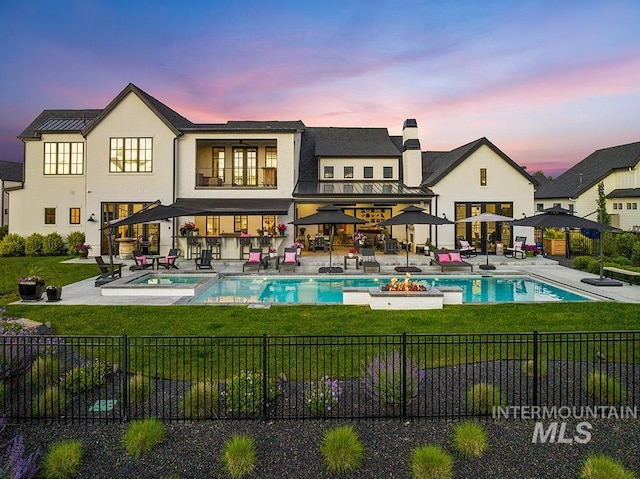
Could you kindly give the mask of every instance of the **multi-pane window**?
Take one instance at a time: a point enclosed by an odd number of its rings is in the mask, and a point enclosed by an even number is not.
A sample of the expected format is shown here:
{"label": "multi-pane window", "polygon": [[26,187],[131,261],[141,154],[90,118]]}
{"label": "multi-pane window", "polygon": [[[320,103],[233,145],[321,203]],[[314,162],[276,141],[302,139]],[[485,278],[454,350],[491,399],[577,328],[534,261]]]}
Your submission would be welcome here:
{"label": "multi-pane window", "polygon": [[384,168],[383,166],[383,178],[388,179],[394,178],[393,177],[393,167],[389,166],[385,166]]}
{"label": "multi-pane window", "polygon": [[637,203],[633,202],[635,203],[632,203],[632,208],[633,210],[637,210]]}
{"label": "multi-pane window", "polygon": [[270,168],[277,168],[277,147],[265,147],[265,167]]}
{"label": "multi-pane window", "polygon": [[343,177],[346,179],[352,179],[354,176],[354,170],[353,166],[345,166],[344,169],[344,173]]}
{"label": "multi-pane window", "polygon": [[373,167],[371,166],[366,166],[365,168],[364,166],[363,177],[366,178],[373,178]]}
{"label": "multi-pane window", "polygon": [[84,156],[84,144],[80,142],[60,142],[56,143],[44,143],[44,175],[79,175],[83,174]]}
{"label": "multi-pane window", "polygon": [[76,207],[72,207],[69,211],[69,223],[72,224],[80,224],[81,218],[81,209]]}
{"label": "multi-pane window", "polygon": [[542,203],[537,203],[536,206],[536,210],[537,212],[541,212],[544,211],[544,204]]}
{"label": "multi-pane window", "polygon": [[333,179],[334,177],[334,167],[332,166],[324,166],[323,177],[325,179]]}
{"label": "multi-pane window", "polygon": [[575,205],[573,204],[569,204],[569,208],[570,214],[574,214],[575,210]]}
{"label": "multi-pane window", "polygon": [[627,210],[630,210],[631,208],[631,203],[627,203]]}
{"label": "multi-pane window", "polygon": [[153,161],[152,154],[152,138],[111,138],[110,145],[110,162],[109,171],[118,173],[123,172],[152,172]]}
{"label": "multi-pane window", "polygon": [[53,208],[48,207],[44,208],[44,224],[48,225],[52,225],[56,224],[56,208]]}
{"label": "multi-pane window", "polygon": [[239,233],[247,233],[248,223],[248,216],[246,215],[237,215],[239,216],[234,216],[234,232]]}
{"label": "multi-pane window", "polygon": [[485,168],[480,168],[480,186],[487,186],[487,169]]}
{"label": "multi-pane window", "polygon": [[222,181],[219,182],[224,184],[224,180],[225,156],[225,147],[214,147],[213,150],[212,174],[213,178],[217,178]]}
{"label": "multi-pane window", "polygon": [[233,186],[257,186],[257,148],[234,148],[233,153]]}
{"label": "multi-pane window", "polygon": [[217,236],[220,232],[220,216],[206,216],[205,224],[206,226],[206,232],[207,236]]}

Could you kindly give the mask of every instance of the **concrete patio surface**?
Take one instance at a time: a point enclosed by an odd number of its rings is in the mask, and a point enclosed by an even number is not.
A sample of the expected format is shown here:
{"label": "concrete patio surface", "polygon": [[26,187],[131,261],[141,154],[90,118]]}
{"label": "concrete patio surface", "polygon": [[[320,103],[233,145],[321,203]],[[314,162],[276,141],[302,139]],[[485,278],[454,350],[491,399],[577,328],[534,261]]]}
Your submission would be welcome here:
{"label": "concrete patio surface", "polygon": [[[488,261],[484,255],[464,259],[474,265],[472,273],[469,268],[449,269],[442,273],[440,266],[430,264],[430,258],[423,255],[409,254],[409,265],[420,268],[422,273],[411,273],[416,280],[423,275],[467,275],[471,274],[476,276],[524,274],[586,294],[600,300],[634,303],[640,303],[640,286],[626,283],[619,287],[598,287],[580,282],[584,278],[597,278],[599,276],[560,266],[557,261],[540,256],[517,259],[501,256],[489,256],[489,263],[495,266],[495,270],[483,270],[478,267]],[[21,304],[73,305],[169,305],[185,302],[177,297],[127,296],[102,296],[100,287],[95,287],[95,276],[76,283],[64,286],[61,301],[49,303],[45,301],[33,302],[17,302]],[[272,265],[268,270],[252,271],[244,274],[258,276],[279,275],[294,275],[298,276],[319,275],[318,269],[329,265],[329,255],[325,253],[312,253],[304,251],[300,259],[301,263],[294,272],[279,273]],[[380,274],[385,276],[404,277],[404,273],[396,272],[395,267],[406,266],[406,255],[401,252],[396,255],[386,255],[382,253],[376,253],[376,258],[381,266]],[[242,274],[242,266],[245,260],[212,260],[213,270],[196,270],[200,274]],[[122,269],[123,283],[150,270],[132,272],[129,268],[134,261],[115,258],[113,262],[125,264]],[[172,272],[186,273],[196,273],[195,261],[179,258],[177,264],[179,269]],[[355,269],[355,261],[349,261],[346,270],[333,276],[350,275],[363,275],[363,269]],[[332,255],[332,265],[344,267],[344,252],[336,253]],[[66,262],[86,262],[94,259],[70,259]],[[105,261],[109,263],[109,258],[104,256]]]}

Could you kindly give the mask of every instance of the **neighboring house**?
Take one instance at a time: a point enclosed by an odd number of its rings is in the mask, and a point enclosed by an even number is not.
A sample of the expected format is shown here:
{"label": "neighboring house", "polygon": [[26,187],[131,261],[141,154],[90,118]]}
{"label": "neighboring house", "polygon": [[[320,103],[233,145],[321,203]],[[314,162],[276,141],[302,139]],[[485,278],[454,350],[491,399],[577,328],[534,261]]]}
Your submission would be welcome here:
{"label": "neighboring house", "polygon": [[22,185],[23,179],[23,163],[4,161],[0,161],[0,213],[0,226],[4,226],[9,224],[9,191],[14,188],[18,188]]}
{"label": "neighboring house", "polygon": [[[321,205],[331,203],[341,206],[344,211],[367,221],[360,229],[372,235],[382,232],[377,223],[398,213],[404,207],[414,203],[437,215],[445,214],[453,220],[490,210],[513,217],[533,213],[533,190],[537,182],[485,138],[448,152],[421,152],[416,120],[405,120],[402,136],[391,136],[385,128],[334,128],[306,127],[302,121],[231,121],[219,124],[195,124],[134,85],[130,84],[102,110],[44,110],[19,137],[25,144],[25,186],[11,193],[11,231],[20,234],[84,231],[94,254],[109,252],[108,230],[100,228],[109,221],[130,215],[155,202],[199,208],[204,214],[191,218],[118,227],[117,236],[120,241],[145,240],[151,253],[166,252],[171,245],[185,246],[177,230],[184,221],[194,220],[201,236],[231,237],[221,256],[238,258],[236,238],[242,233],[256,236],[259,229],[275,234],[279,223],[288,224],[287,237],[277,241],[279,249],[298,238],[290,221],[313,213]],[[421,225],[410,228],[407,239],[404,227],[386,231],[399,239],[421,244],[431,237],[441,246],[454,247],[456,234],[478,239],[487,234],[508,243],[513,233],[507,223],[497,232],[494,225],[457,225],[436,228]],[[339,242],[353,243],[354,225],[339,225]],[[306,235],[328,232],[329,224],[307,229]]]}
{"label": "neighboring house", "polygon": [[640,142],[597,150],[552,181],[539,187],[535,194],[536,211],[540,211],[551,206],[558,205],[573,211],[579,216],[598,221],[598,184],[602,181],[607,202],[607,211],[611,217],[611,225],[626,231],[640,229],[640,211],[638,207],[640,200]]}

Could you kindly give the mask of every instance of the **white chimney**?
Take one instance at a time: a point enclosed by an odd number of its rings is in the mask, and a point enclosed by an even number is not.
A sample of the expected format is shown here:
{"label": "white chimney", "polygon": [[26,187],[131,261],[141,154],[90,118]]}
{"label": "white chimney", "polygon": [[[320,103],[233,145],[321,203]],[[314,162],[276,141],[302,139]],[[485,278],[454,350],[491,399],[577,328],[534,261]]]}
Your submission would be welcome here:
{"label": "white chimney", "polygon": [[422,181],[422,159],[420,143],[418,137],[418,132],[417,121],[414,119],[406,119],[403,125],[403,150],[402,154],[403,170],[403,181],[406,186],[413,187],[419,187]]}

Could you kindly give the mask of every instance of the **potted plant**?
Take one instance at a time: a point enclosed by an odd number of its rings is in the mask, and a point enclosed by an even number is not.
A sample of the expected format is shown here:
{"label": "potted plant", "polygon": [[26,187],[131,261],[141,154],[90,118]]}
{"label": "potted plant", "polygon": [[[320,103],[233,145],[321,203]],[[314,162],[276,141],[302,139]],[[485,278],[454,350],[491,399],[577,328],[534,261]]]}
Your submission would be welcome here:
{"label": "potted plant", "polygon": [[351,248],[348,252],[349,257],[353,257],[357,252],[358,251],[354,248]]}
{"label": "potted plant", "polygon": [[275,248],[270,247],[269,250],[269,256],[272,258],[276,257],[276,255],[277,253]]}
{"label": "potted plant", "polygon": [[198,231],[198,229],[195,224],[196,223],[190,222],[185,222],[179,229],[181,235],[183,236],[190,235],[197,231]]}
{"label": "potted plant", "polygon": [[358,249],[365,246],[367,235],[361,232],[356,232],[354,235],[354,242],[357,249]]}
{"label": "potted plant", "polygon": [[45,286],[45,281],[42,277],[35,275],[30,275],[24,277],[18,278],[18,284],[20,297],[24,301],[36,301],[41,299]]}
{"label": "potted plant", "polygon": [[83,242],[75,245],[75,250],[76,250],[79,257],[80,258],[86,258],[88,257],[88,253],[91,248],[91,246],[86,244]]}
{"label": "potted plant", "polygon": [[46,287],[47,301],[49,302],[53,302],[61,300],[62,286],[58,285],[50,285]]}
{"label": "potted plant", "polygon": [[561,230],[550,228],[545,229],[544,236],[544,249],[546,254],[553,255],[559,255],[561,256],[566,254],[566,240],[565,233]]}
{"label": "potted plant", "polygon": [[285,232],[287,228],[286,224],[280,223],[277,227],[281,235],[284,236]]}
{"label": "potted plant", "polygon": [[292,248],[295,248],[297,256],[300,256],[302,252],[302,250],[304,246],[303,244],[299,242],[296,242],[292,244]]}

